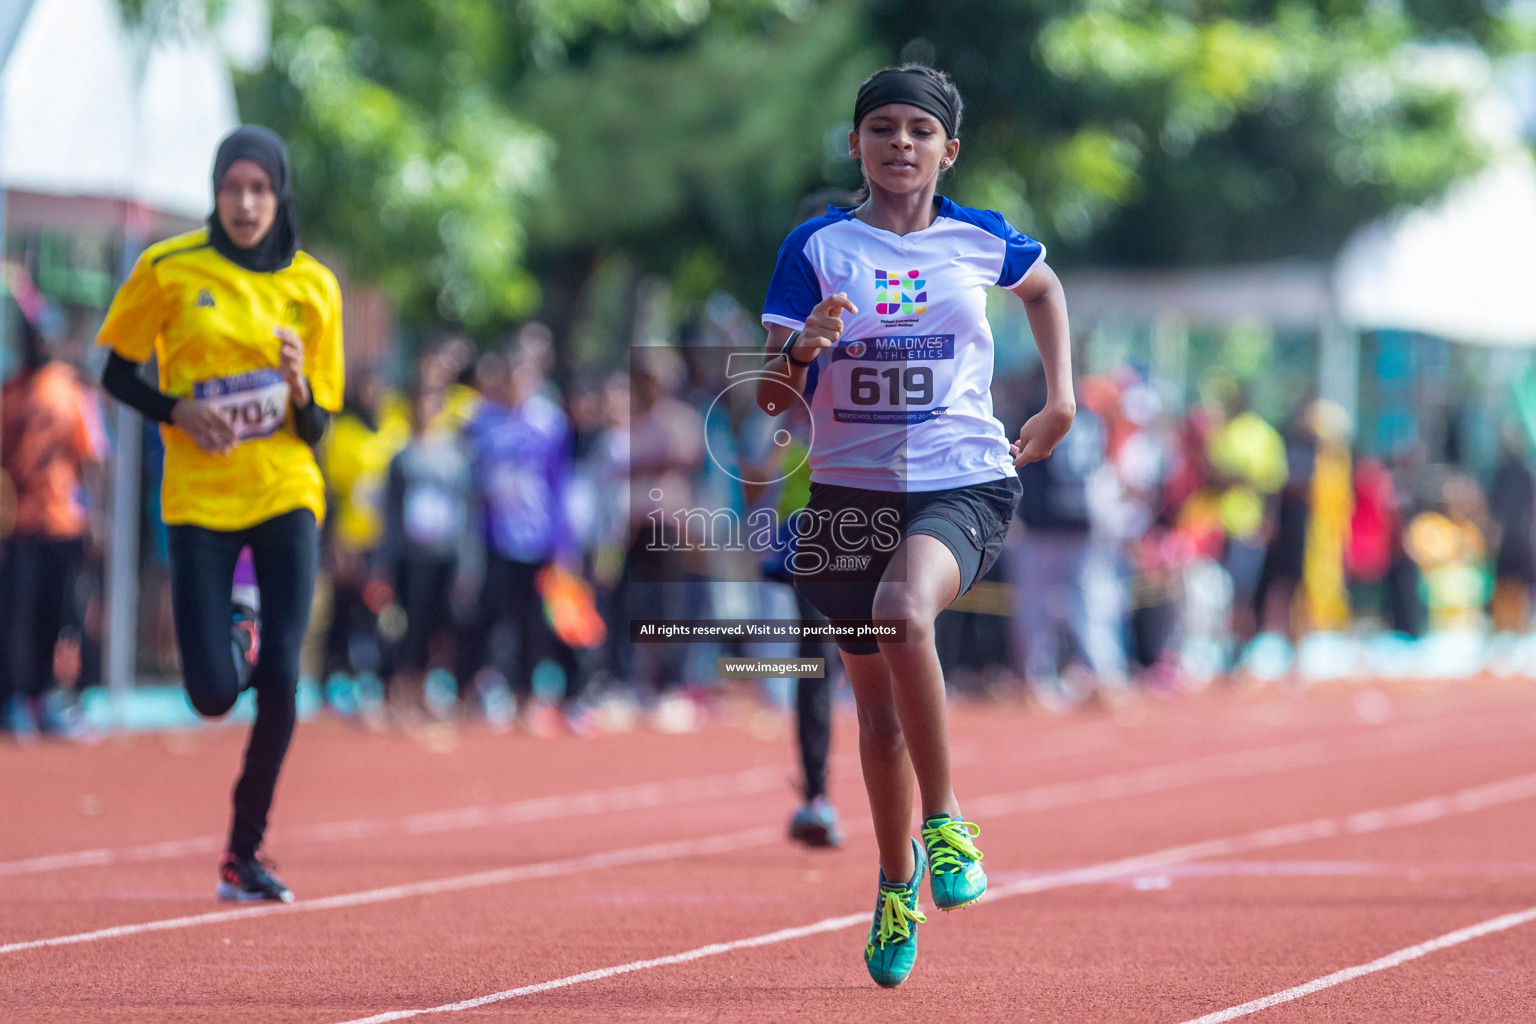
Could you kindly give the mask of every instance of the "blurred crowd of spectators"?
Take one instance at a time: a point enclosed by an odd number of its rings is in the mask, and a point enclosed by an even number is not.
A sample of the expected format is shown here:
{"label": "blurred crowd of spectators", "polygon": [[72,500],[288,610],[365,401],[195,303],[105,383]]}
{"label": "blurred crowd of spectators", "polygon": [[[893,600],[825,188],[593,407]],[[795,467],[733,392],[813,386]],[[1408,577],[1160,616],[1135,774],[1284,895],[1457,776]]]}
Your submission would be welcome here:
{"label": "blurred crowd of spectators", "polygon": [[1304,400],[1278,425],[1258,416],[1242,388],[1176,415],[1164,409],[1155,388],[1132,367],[1079,381],[1079,420],[1053,459],[1021,471],[1026,487],[1012,579],[1032,581],[1013,592],[1013,664],[1044,699],[1071,702],[1096,693],[1113,697],[1134,686],[1166,693],[1198,689],[1217,679],[1299,679],[1298,644],[1312,635],[1387,634],[1406,644],[1431,632],[1462,631],[1523,634],[1530,624],[1530,590],[1536,579],[1536,484],[1523,438],[1512,429],[1505,434],[1499,466],[1486,487],[1453,465],[1430,462],[1424,446],[1410,447],[1391,460],[1356,456],[1351,449],[1352,423],[1343,409],[1324,400]]}
{"label": "blurred crowd of spectators", "polygon": [[[532,323],[489,353],[451,335],[427,347],[396,390],[375,367],[352,368],[345,405],[318,451],[332,492],[308,670],[334,708],[378,726],[480,714],[539,733],[599,731],[646,712],[663,728],[689,729],[721,689],[716,656],[823,656],[839,667],[830,645],[630,643],[629,618],[795,619],[815,614],[795,596],[782,559],[654,541],[654,527],[692,509],[775,510],[779,524],[804,503],[808,485],[797,419],[769,420],[687,347],[638,349],[630,368],[557,386],[550,332]],[[1176,412],[1140,372],[1125,368],[1078,380],[1079,419],[1053,458],[1020,471],[1025,488],[1005,559],[940,622],[940,649],[956,689],[1022,687],[1049,708],[1200,689],[1215,680],[1295,677],[1297,645],[1310,634],[1391,634],[1406,643],[1429,632],[1526,633],[1536,577],[1536,480],[1523,436],[1508,432],[1497,471],[1483,482],[1412,447],[1390,461],[1354,456],[1347,414],[1325,401],[1303,401],[1279,424],[1258,416],[1241,388]],[[81,372],[82,338],[50,344],[28,326],[22,363],[0,399],[0,727],[14,735],[68,730],[69,693],[101,682],[103,465],[109,451],[96,383]],[[163,570],[157,573],[155,435],[147,430],[143,660],[175,671]],[[998,380],[996,412],[1012,432],[1045,400],[1039,376]],[[781,707],[793,699],[793,680],[759,680],[764,698]]]}

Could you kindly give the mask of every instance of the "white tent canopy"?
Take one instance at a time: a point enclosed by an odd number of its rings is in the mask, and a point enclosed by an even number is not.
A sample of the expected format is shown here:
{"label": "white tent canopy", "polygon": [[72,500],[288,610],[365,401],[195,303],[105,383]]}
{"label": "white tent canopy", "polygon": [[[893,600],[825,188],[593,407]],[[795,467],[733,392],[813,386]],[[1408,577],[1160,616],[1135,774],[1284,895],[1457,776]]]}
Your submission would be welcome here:
{"label": "white tent canopy", "polygon": [[125,28],[115,0],[0,0],[7,22],[18,9],[26,9],[15,43],[0,75],[0,186],[12,191],[136,202],[174,216],[201,220],[212,204],[209,174],[218,139],[238,124],[233,86],[225,61],[205,34],[188,34],[147,40]]}
{"label": "white tent canopy", "polygon": [[1518,150],[1477,175],[1452,187],[1439,202],[1392,216],[1363,229],[1345,247],[1336,264],[1335,287],[1342,319],[1354,329],[1408,329],[1472,344],[1536,346],[1536,167],[1527,153]]}

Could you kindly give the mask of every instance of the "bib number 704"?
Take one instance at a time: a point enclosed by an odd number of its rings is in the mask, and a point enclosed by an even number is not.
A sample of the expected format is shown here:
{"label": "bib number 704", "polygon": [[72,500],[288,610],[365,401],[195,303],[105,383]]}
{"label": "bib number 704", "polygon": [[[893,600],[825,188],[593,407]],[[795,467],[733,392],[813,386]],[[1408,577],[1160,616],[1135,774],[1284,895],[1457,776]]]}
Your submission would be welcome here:
{"label": "bib number 704", "polygon": [[275,397],[270,396],[254,398],[241,403],[227,405],[220,410],[229,421],[232,427],[258,428],[283,417],[283,411]]}
{"label": "bib number 704", "polygon": [[854,405],[869,406],[881,404],[884,397],[888,396],[887,404],[892,406],[909,405],[928,405],[934,401],[933,372],[929,366],[917,365],[904,367],[894,366],[881,370],[870,367],[855,367],[850,374],[850,399]]}

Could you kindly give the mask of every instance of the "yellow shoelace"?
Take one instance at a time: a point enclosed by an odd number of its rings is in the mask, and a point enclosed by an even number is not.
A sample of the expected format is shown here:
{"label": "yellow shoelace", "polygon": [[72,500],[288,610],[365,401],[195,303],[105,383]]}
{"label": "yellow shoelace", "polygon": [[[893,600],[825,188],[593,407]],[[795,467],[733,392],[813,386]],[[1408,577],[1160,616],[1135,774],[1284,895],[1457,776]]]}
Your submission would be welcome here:
{"label": "yellow shoelace", "polygon": [[[880,922],[876,937],[881,947],[897,938],[905,940],[911,937],[911,923],[926,923],[926,917],[922,912],[908,907],[905,892],[881,889]],[[869,945],[872,952],[875,943],[871,942]]]}
{"label": "yellow shoelace", "polygon": [[935,873],[952,873],[964,869],[967,865],[960,859],[962,855],[972,861],[980,861],[984,855],[970,840],[980,835],[980,827],[974,822],[951,820],[935,826],[923,826],[922,833]]}

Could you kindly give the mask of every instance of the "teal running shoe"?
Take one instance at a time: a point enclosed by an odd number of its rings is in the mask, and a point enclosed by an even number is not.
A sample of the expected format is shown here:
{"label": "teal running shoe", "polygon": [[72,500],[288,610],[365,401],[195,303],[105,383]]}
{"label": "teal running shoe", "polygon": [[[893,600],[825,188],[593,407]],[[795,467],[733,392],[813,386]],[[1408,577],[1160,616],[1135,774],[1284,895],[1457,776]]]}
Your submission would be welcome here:
{"label": "teal running shoe", "polygon": [[934,904],[942,911],[958,909],[974,903],[981,898],[987,888],[987,879],[980,863],[983,854],[971,841],[980,834],[980,825],[947,815],[936,815],[925,820],[922,831],[930,862],[930,890]]}
{"label": "teal running shoe", "polygon": [[822,798],[818,797],[800,808],[792,818],[789,829],[790,838],[810,847],[839,847],[843,839],[836,810]]}
{"label": "teal running shoe", "polygon": [[926,858],[915,838],[912,842],[915,866],[911,880],[905,883],[889,882],[881,870],[877,903],[865,950],[866,965],[872,979],[882,987],[896,987],[909,976],[915,962],[917,951],[916,925],[926,921],[925,915],[916,909],[920,884],[926,869]]}

